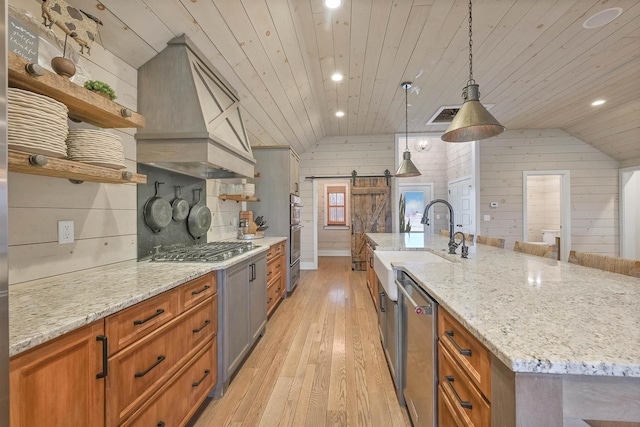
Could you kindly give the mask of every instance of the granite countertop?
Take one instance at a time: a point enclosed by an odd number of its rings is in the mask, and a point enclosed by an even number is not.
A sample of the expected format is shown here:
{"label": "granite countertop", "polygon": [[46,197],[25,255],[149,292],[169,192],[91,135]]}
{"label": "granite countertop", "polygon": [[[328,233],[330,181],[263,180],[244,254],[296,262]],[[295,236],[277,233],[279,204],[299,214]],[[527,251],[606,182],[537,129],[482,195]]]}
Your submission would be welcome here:
{"label": "granite countertop", "polygon": [[286,237],[268,237],[254,241],[256,248],[241,255],[222,262],[208,263],[143,262],[129,261],[106,266],[13,285],[9,287],[9,335],[10,357],[69,332],[213,271],[225,269],[235,264],[268,250],[271,245],[284,241]]}
{"label": "granite countertop", "polygon": [[[393,267],[406,271],[419,285],[460,322],[496,356],[515,372],[640,377],[640,279],[548,259],[526,255],[484,245],[470,246],[469,259],[455,258],[461,262],[432,264],[416,263],[396,263]],[[446,253],[448,237],[414,234],[367,234],[377,249],[392,250],[425,250],[442,255]]]}

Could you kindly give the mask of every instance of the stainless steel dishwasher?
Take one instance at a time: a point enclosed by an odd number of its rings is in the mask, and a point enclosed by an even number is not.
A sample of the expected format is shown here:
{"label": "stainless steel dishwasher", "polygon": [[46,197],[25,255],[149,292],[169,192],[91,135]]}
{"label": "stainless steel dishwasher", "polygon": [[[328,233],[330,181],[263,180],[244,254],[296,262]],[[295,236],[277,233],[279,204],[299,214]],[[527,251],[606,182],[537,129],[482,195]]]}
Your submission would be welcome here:
{"label": "stainless steel dishwasher", "polygon": [[437,425],[437,406],[436,402],[437,394],[437,366],[436,347],[437,331],[436,327],[437,311],[437,304],[405,272],[399,271],[396,283],[399,290],[399,306],[402,310],[401,347],[403,370],[403,395],[414,427],[428,426],[432,427]]}

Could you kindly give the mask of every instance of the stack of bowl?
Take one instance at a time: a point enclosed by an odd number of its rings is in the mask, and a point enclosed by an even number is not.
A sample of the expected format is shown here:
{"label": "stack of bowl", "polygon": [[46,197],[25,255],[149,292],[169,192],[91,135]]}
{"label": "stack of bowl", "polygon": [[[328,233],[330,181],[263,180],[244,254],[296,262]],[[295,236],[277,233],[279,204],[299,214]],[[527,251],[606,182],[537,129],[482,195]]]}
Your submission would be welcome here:
{"label": "stack of bowl", "polygon": [[243,196],[248,197],[253,197],[255,194],[255,184],[249,183],[245,183],[244,186],[243,192]]}

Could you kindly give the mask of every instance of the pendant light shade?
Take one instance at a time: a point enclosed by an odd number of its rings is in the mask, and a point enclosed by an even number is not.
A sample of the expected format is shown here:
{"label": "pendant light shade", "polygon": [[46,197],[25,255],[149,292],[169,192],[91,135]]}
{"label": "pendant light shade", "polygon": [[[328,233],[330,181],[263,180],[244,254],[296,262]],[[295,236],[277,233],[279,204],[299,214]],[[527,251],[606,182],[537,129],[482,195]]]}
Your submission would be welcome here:
{"label": "pendant light shade", "polygon": [[400,85],[405,91],[405,112],[406,116],[405,129],[405,150],[403,153],[403,159],[399,166],[394,175],[396,177],[409,177],[420,176],[421,174],[417,168],[411,160],[411,154],[408,148],[408,89],[412,87],[412,82],[404,82]]}
{"label": "pendant light shade", "polygon": [[479,101],[478,84],[473,84],[465,87],[466,99],[462,107],[454,117],[451,124],[441,138],[444,142],[464,142],[480,140],[492,137],[504,132],[505,128],[495,119]]}
{"label": "pendant light shade", "polygon": [[403,159],[398,168],[395,174],[396,177],[407,177],[420,176],[421,174],[411,160],[411,154],[409,150],[403,151]]}
{"label": "pendant light shade", "polygon": [[469,0],[469,16],[468,20],[469,24],[469,79],[463,93],[464,104],[455,116],[451,124],[441,138],[445,142],[466,142],[479,140],[489,138],[504,132],[505,128],[494,118],[480,102],[480,96],[479,87],[473,78],[473,71],[472,62],[473,58],[472,47],[473,43],[472,38],[472,1]]}

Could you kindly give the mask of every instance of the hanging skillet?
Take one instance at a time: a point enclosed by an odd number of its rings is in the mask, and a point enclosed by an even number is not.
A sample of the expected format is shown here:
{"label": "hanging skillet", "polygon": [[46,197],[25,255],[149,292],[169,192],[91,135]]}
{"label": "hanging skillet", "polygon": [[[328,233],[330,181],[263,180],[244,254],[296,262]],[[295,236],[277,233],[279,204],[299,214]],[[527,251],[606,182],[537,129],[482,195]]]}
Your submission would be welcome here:
{"label": "hanging skillet", "polygon": [[172,205],[172,216],[173,220],[177,221],[181,221],[187,218],[189,214],[189,208],[190,210],[189,204],[186,200],[181,198],[181,190],[182,186],[175,186],[176,192],[176,197],[173,201],[171,205]]}
{"label": "hanging skillet", "polygon": [[155,195],[146,202],[144,207],[143,214],[145,223],[152,229],[154,233],[158,233],[169,224],[172,218],[172,208],[168,201],[158,196],[159,186],[165,183],[156,181],[155,184]]}
{"label": "hanging skillet", "polygon": [[196,239],[198,239],[207,233],[212,221],[211,212],[209,208],[205,204],[201,203],[201,196],[202,188],[194,190],[194,200],[195,198],[195,192],[198,192],[198,199],[195,205],[191,207],[187,222],[189,233]]}

